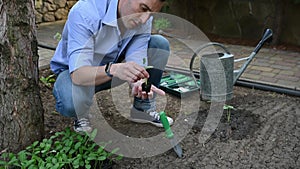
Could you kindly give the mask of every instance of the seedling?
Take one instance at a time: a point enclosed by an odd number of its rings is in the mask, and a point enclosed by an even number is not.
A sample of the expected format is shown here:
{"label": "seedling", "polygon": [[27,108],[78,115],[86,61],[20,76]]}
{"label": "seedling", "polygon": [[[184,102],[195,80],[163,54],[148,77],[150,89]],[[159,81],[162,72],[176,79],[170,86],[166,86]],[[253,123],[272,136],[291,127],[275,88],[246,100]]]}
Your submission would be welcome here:
{"label": "seedling", "polygon": [[55,81],[55,75],[53,74],[50,75],[46,77],[42,77],[44,76],[40,77],[40,81],[44,84],[45,84],[46,87],[51,88],[52,85]]}
{"label": "seedling", "polygon": [[147,80],[143,83],[142,84],[142,91],[146,91],[144,92],[149,93],[151,89],[151,84],[152,86],[151,82],[147,82]]}
{"label": "seedling", "polygon": [[236,109],[232,106],[230,105],[226,105],[226,103],[223,107],[224,110],[227,110],[227,122],[229,123],[231,120],[231,110],[235,110]]}
{"label": "seedling", "polygon": [[[149,93],[150,92],[152,83],[150,82],[148,82],[148,78],[143,79],[146,81],[142,84],[142,91],[146,91],[146,93]],[[148,69],[150,69],[154,67],[152,66],[145,66],[146,71]],[[146,62],[146,58],[143,58],[143,64],[147,63]]]}

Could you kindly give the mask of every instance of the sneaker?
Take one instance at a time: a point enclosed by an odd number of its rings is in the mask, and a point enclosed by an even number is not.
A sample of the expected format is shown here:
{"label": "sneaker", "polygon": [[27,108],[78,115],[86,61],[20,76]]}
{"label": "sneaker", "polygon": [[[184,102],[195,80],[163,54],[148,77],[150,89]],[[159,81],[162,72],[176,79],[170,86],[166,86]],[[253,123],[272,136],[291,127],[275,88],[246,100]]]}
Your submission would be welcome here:
{"label": "sneaker", "polygon": [[[163,125],[160,120],[160,116],[158,112],[154,111],[147,112],[145,111],[140,111],[133,107],[132,106],[131,113],[129,120],[134,121],[132,122],[143,123],[149,123],[158,127],[163,127]],[[173,123],[173,119],[167,116],[167,119],[170,125],[170,127]]]}
{"label": "sneaker", "polygon": [[91,128],[90,123],[88,119],[84,118],[79,118],[81,119],[75,119],[74,122],[74,127],[73,125],[74,131],[75,131],[79,133],[84,132],[88,132],[88,133],[92,131],[92,126]]}

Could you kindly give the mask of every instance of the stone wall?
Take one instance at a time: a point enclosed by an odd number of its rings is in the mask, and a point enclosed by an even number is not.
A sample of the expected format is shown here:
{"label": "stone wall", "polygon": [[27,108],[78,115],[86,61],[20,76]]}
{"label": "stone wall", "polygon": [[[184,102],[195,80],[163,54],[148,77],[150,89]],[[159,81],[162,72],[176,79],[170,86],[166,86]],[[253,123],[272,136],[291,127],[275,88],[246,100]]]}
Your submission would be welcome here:
{"label": "stone wall", "polygon": [[174,0],[170,7],[170,13],[185,19],[197,26],[202,31],[207,34],[213,34],[225,37],[230,37],[256,40],[260,39],[263,32],[266,28],[270,28],[274,31],[273,43],[286,43],[300,46],[300,24],[299,20],[300,14],[300,3],[296,3],[291,0],[230,0]]}
{"label": "stone wall", "polygon": [[68,13],[70,9],[77,1],[78,0],[35,0],[36,18],[36,23],[49,22],[57,21],[66,19],[68,15]]}

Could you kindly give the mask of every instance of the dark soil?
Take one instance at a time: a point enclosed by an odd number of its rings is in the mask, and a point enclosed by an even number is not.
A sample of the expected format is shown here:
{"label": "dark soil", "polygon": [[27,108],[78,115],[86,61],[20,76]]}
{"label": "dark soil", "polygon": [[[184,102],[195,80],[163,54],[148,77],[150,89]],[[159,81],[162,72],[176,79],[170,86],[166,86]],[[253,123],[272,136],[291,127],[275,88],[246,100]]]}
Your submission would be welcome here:
{"label": "dark soil", "polygon": [[[115,161],[113,168],[180,168],[234,168],[238,169],[243,168],[300,168],[300,98],[275,93],[239,87],[234,87],[234,95],[233,99],[227,102],[228,105],[232,105],[235,109],[231,111],[230,121],[225,110],[218,124],[216,130],[210,132],[211,135],[203,142],[199,141],[203,128],[207,119],[209,110],[214,109],[210,106],[212,103],[201,101],[199,111],[185,112],[183,120],[175,121],[174,125],[180,124],[184,128],[188,126],[189,131],[179,143],[183,150],[183,158],[178,158],[172,148],[154,156],[149,157],[133,158],[125,157],[119,161]],[[126,107],[126,105],[117,105],[113,99],[111,90],[107,90],[96,94],[96,99],[98,103],[99,109],[110,126],[115,130],[129,137],[140,138],[147,138],[152,137],[165,131],[163,129],[155,127],[149,124],[138,124],[130,121],[121,113],[117,109],[119,106]],[[55,101],[52,95],[52,90],[41,83],[41,94],[45,111],[45,133],[47,137],[56,132],[72,126],[72,120],[62,116],[55,111]],[[175,119],[180,115],[181,99],[167,93],[165,110],[167,114]],[[46,76],[52,73],[48,70],[43,70],[40,75]],[[184,123],[194,117],[196,117],[194,123]],[[104,134],[107,131],[99,130],[98,135]],[[186,107],[193,107],[192,103]],[[100,125],[105,123],[98,121]],[[137,147],[143,150],[143,147]]]}

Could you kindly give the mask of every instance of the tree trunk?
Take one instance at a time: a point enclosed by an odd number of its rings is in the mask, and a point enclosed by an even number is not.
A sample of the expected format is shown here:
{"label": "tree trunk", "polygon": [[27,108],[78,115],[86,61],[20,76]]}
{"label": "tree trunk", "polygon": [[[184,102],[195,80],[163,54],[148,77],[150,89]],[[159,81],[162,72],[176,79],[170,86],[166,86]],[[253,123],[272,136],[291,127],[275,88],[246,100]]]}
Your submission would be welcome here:
{"label": "tree trunk", "polygon": [[43,137],[44,126],[43,109],[39,91],[38,63],[37,44],[34,9],[34,0],[0,0],[0,83],[0,153],[4,151],[16,152],[24,148],[29,145],[34,141],[42,139]]}

